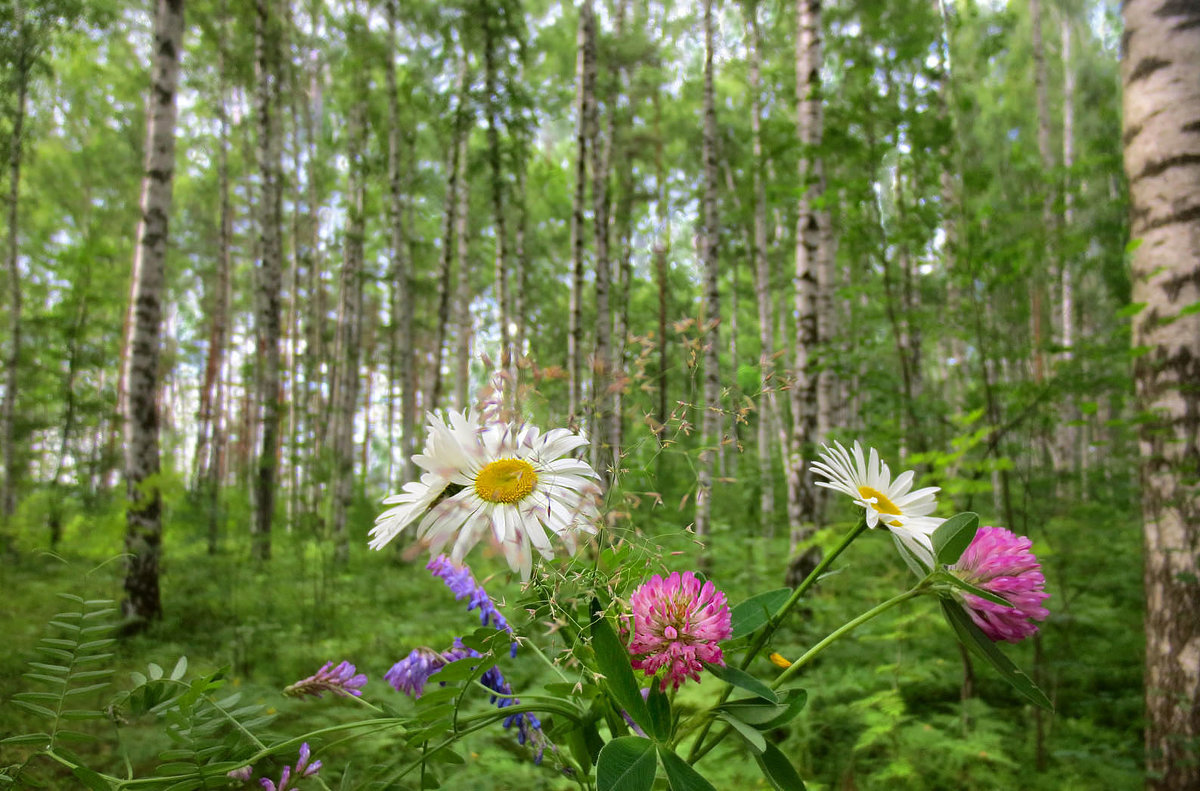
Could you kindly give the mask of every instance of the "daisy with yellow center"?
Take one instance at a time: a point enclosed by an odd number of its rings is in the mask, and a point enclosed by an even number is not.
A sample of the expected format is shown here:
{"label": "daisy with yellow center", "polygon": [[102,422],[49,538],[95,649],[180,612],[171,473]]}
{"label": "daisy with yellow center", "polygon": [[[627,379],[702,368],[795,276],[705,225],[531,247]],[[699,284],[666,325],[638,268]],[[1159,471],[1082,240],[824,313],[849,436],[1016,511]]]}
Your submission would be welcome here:
{"label": "daisy with yellow center", "polygon": [[511,568],[527,580],[531,572],[533,548],[548,560],[555,553],[547,533],[555,534],[571,554],[575,552],[579,534],[594,534],[600,490],[595,471],[585,462],[566,455],[587,443],[586,439],[563,428],[543,433],[534,426],[494,422],[482,424],[479,414],[450,411],[445,421],[430,413],[428,438],[422,453],[412,459],[424,471],[419,482],[408,482],[400,493],[386,498],[383,503],[395,506],[379,516],[371,533],[371,549],[381,549],[411,523],[417,525],[418,538],[436,555],[453,540],[450,557],[458,565],[473,546],[488,534],[501,549]]}
{"label": "daisy with yellow center", "polygon": [[819,461],[812,463],[814,472],[828,479],[815,484],[846,494],[864,509],[867,526],[873,529],[882,522],[899,542],[931,568],[933,564],[932,534],[943,520],[929,515],[935,511],[937,486],[911,491],[915,473],[910,470],[901,474],[893,481],[887,464],[881,461],[875,448],[871,448],[867,457],[856,440],[852,453],[835,441],[833,447],[825,446]]}

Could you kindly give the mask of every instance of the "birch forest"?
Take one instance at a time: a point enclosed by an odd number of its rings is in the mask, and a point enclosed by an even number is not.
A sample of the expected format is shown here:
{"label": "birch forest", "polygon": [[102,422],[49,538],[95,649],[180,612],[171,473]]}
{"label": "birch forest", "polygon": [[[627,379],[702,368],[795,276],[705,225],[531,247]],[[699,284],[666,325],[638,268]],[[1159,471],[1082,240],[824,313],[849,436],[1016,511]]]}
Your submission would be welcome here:
{"label": "birch forest", "polygon": [[[580,432],[589,443],[573,453],[598,473],[604,505],[574,564],[602,569],[608,547],[652,547],[636,573],[691,568],[739,602],[763,590],[797,589],[860,514],[812,468],[824,447],[861,441],[922,487],[938,487],[936,517],[965,512],[1029,538],[1045,577],[1047,617],[1034,637],[1004,650],[1053,705],[1031,706],[964,647],[925,602],[887,612],[804,668],[807,708],[784,726],[751,728],[750,754],[723,740],[705,760],[707,728],[675,745],[708,785],[688,785],[665,755],[654,789],[1193,789],[1200,777],[1200,3],[1174,0],[119,0],[6,0],[0,4],[0,580],[9,598],[0,612],[0,788],[125,788],[108,778],[150,772],[179,734],[133,721],[138,697],[67,727],[79,742],[46,750],[22,736],[48,701],[22,696],[38,642],[68,602],[114,601],[113,684],[175,666],[177,658],[268,711],[282,733],[341,723],[332,702],[280,698],[278,689],[352,655],[389,712],[412,706],[381,679],[415,645],[441,645],[472,622],[431,575],[416,523],[376,553],[367,547],[384,499],[423,477],[430,421],[458,411]],[[292,769],[301,788],[636,789],[580,777],[568,742],[543,720],[548,742],[537,763],[499,726],[463,737],[458,764],[389,775],[393,763],[433,749],[371,732],[319,741],[321,774]],[[787,663],[911,576],[885,535],[887,517],[770,634],[752,673]],[[567,562],[539,560],[529,584],[485,538],[469,562],[514,626],[535,616],[525,599]],[[572,667],[569,624],[549,622],[527,632],[554,660],[503,670],[524,698]],[[680,716],[726,700],[716,680],[681,687],[669,704]],[[170,788],[259,788],[231,768],[220,780]],[[799,787],[767,771],[776,753],[794,765]],[[551,601],[592,596],[561,581]],[[119,727],[121,752],[93,741]]]}

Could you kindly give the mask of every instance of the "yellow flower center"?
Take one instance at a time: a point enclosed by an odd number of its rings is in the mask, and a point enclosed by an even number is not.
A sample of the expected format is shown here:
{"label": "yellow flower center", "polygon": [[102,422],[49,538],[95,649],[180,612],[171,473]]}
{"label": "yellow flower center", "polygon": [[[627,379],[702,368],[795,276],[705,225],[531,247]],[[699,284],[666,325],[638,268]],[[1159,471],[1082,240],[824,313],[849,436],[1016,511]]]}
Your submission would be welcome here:
{"label": "yellow flower center", "polygon": [[[875,499],[874,509],[882,514],[895,515],[902,515],[902,511],[883,493],[876,489],[866,486],[860,486],[858,490],[861,497],[865,500]],[[896,520],[887,523],[893,526],[901,526],[902,523]]]}
{"label": "yellow flower center", "polygon": [[500,459],[486,464],[476,477],[474,484],[476,494],[487,502],[512,504],[522,500],[532,492],[539,478],[532,465],[522,459]]}

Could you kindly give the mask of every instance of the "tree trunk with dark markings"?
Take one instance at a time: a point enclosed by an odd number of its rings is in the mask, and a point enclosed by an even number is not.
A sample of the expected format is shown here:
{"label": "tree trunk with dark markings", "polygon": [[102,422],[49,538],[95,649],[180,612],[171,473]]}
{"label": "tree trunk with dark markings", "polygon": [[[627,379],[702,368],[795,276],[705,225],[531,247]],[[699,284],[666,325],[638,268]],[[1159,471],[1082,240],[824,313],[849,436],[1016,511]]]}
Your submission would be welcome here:
{"label": "tree trunk with dark markings", "polygon": [[1141,241],[1133,255],[1133,302],[1145,305],[1133,323],[1133,346],[1148,351],[1136,358],[1135,377],[1140,409],[1154,418],[1141,424],[1140,442],[1145,554],[1144,579],[1146,598],[1146,719],[1147,787],[1159,791],[1179,791],[1200,788],[1200,314],[1183,312],[1200,302],[1200,16],[1200,3],[1175,0],[1129,0],[1123,7],[1124,156],[1131,196],[1131,236]]}
{"label": "tree trunk with dark markings", "polygon": [[127,555],[122,610],[132,629],[139,629],[162,614],[159,581],[159,566],[162,540],[161,499],[156,478],[160,469],[157,397],[162,305],[165,287],[165,262],[172,197],[175,145],[176,98],[183,33],[184,0],[159,0],[156,8],[149,118],[141,202],[142,217],[138,227],[133,268],[133,317],[127,376],[128,396],[125,416],[125,474],[128,500],[125,545]]}

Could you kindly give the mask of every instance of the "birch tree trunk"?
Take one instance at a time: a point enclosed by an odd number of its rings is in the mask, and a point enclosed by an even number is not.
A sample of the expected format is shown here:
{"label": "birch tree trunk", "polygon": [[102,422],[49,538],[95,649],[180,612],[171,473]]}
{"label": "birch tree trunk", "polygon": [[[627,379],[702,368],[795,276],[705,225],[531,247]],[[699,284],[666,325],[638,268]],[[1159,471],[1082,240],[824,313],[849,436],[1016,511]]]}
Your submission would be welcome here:
{"label": "birch tree trunk", "polygon": [[139,629],[162,614],[159,583],[159,566],[162,539],[161,498],[156,477],[160,471],[158,396],[158,369],[169,217],[171,212],[175,146],[176,96],[183,35],[184,0],[159,0],[156,7],[152,72],[141,208],[133,266],[133,323],[127,375],[128,395],[125,416],[125,475],[128,500],[125,545],[127,555],[122,612],[132,628]]}
{"label": "birch tree trunk", "polygon": [[13,10],[14,23],[17,29],[17,50],[13,73],[16,84],[16,97],[9,143],[9,185],[7,227],[8,233],[6,259],[9,282],[9,346],[6,358],[5,392],[0,411],[0,439],[3,443],[3,462],[4,472],[3,487],[0,491],[0,513],[6,521],[14,514],[16,503],[16,486],[20,473],[15,450],[15,412],[21,344],[21,324],[22,296],[19,263],[19,203],[23,137],[23,126],[27,101],[29,73],[32,65],[29,61],[28,29],[23,14],[22,0],[16,0]]}
{"label": "birch tree trunk", "polygon": [[461,411],[469,408],[469,379],[473,325],[471,310],[472,293],[470,280],[471,268],[468,231],[470,201],[469,138],[470,128],[464,130],[458,142],[459,150],[458,207],[456,214],[456,228],[458,269],[456,291],[457,321],[455,395],[455,406]]}
{"label": "birch tree trunk", "polygon": [[661,442],[665,437],[665,428],[669,417],[668,402],[667,319],[669,296],[669,265],[668,258],[671,240],[670,223],[664,154],[664,140],[661,125],[661,86],[657,86],[653,99],[654,115],[656,211],[659,237],[654,247],[655,276],[657,289],[657,355],[658,359],[656,429]]}
{"label": "birch tree trunk", "polygon": [[332,397],[333,464],[331,516],[330,523],[335,544],[334,561],[342,565],[348,560],[349,548],[346,526],[347,512],[352,499],[354,476],[354,427],[358,404],[359,360],[363,290],[364,204],[365,178],[363,156],[366,135],[365,100],[360,99],[350,113],[348,136],[349,182],[347,188],[348,199],[344,257],[339,295],[336,353],[339,361]]}
{"label": "birch tree trunk", "polygon": [[[509,326],[511,319],[510,298],[508,286],[508,246],[505,207],[505,188],[499,134],[499,112],[498,101],[500,57],[498,53],[501,44],[500,37],[494,27],[495,20],[489,10],[483,14],[482,22],[484,39],[486,112],[488,157],[491,181],[490,186],[495,237],[494,280],[499,323],[500,357],[498,363],[500,371],[507,372],[511,363],[511,335]],[[511,405],[515,382],[505,382],[504,405]]]}
{"label": "birch tree trunk", "polygon": [[575,106],[576,112],[576,156],[575,179],[571,224],[572,272],[570,295],[567,360],[568,388],[568,421],[575,425],[579,418],[582,394],[582,352],[583,336],[582,311],[584,280],[584,256],[585,244],[584,229],[589,147],[594,145],[595,134],[592,129],[596,74],[596,31],[592,0],[584,0],[581,6],[578,27],[576,68],[577,90]]}
{"label": "birch tree trunk", "polygon": [[772,428],[780,419],[773,378],[774,349],[771,284],[773,280],[767,250],[766,200],[761,125],[762,104],[761,89],[761,33],[758,21],[758,8],[756,0],[751,0],[745,10],[751,35],[749,54],[750,89],[752,106],[751,120],[753,167],[754,212],[753,229],[753,250],[755,285],[759,327],[760,355],[760,390],[756,440],[759,472],[761,529],[764,536],[773,538],[775,505],[774,476],[771,444]]}
{"label": "birch tree trunk", "polygon": [[255,516],[252,528],[254,558],[268,561],[271,553],[271,530],[275,503],[280,420],[281,340],[282,308],[281,182],[278,144],[279,134],[278,101],[280,64],[278,22],[273,11],[273,0],[256,0],[256,111],[259,137],[256,149],[261,182],[259,197],[260,266],[258,271],[256,328],[258,349],[256,390],[261,416],[261,433],[254,487],[255,497]]}
{"label": "birch tree trunk", "polygon": [[[1055,166],[1050,139],[1050,127],[1048,89],[1042,30],[1041,0],[1029,0],[1031,24],[1032,51],[1034,66],[1037,118],[1037,143],[1045,180],[1041,187],[1043,192],[1042,221],[1045,248],[1053,258],[1055,250],[1053,227],[1055,222],[1054,211],[1054,193],[1052,178]],[[1044,316],[1045,296],[1042,285],[1046,279],[1041,273],[1035,273],[1030,277],[1031,297],[1031,308],[1034,378],[1039,383],[1044,380],[1045,372],[1044,350],[1045,342]]]}
{"label": "birch tree trunk", "polygon": [[224,49],[226,18],[222,2],[221,44],[218,50],[218,96],[216,103],[219,128],[217,159],[219,202],[218,249],[216,282],[210,295],[210,326],[206,365],[198,418],[198,433],[194,464],[194,478],[196,485],[208,508],[208,553],[215,554],[218,548],[219,528],[218,506],[220,482],[218,462],[222,444],[223,389],[221,379],[228,340],[228,326],[231,302],[230,275],[231,261],[232,211],[230,197],[228,158],[229,121],[226,106],[226,57]]}
{"label": "birch tree trunk", "polygon": [[1133,254],[1133,302],[1145,304],[1133,324],[1133,346],[1150,350],[1137,358],[1134,371],[1140,408],[1155,418],[1141,424],[1140,446],[1145,538],[1147,788],[1164,791],[1200,788],[1200,418],[1200,314],[1183,312],[1200,301],[1200,90],[1200,4],[1152,0],[1131,0],[1122,7],[1125,26],[1122,71],[1124,90],[1124,155],[1131,196],[1131,236],[1141,242]]}
{"label": "birch tree trunk", "polygon": [[790,397],[793,424],[789,442],[788,487],[788,510],[791,527],[791,550],[812,533],[815,516],[815,487],[807,471],[818,427],[819,376],[816,353],[819,340],[818,309],[818,271],[822,233],[821,214],[816,207],[824,195],[824,176],[819,152],[822,136],[822,117],[820,81],[821,55],[821,33],[820,0],[797,0],[797,52],[796,57],[798,138],[801,149],[798,180],[803,189],[797,215],[795,276],[793,281],[796,330],[793,346],[793,382]]}
{"label": "birch tree trunk", "polygon": [[[408,262],[406,258],[403,224],[403,205],[400,160],[400,123],[395,60],[396,52],[397,0],[388,0],[386,9],[387,15],[389,48],[386,60],[386,79],[388,94],[389,128],[388,141],[389,219],[391,226],[391,251],[392,259],[391,278],[394,295],[393,331],[398,348],[399,372],[401,387],[401,480],[408,481],[415,477],[412,456],[416,453],[417,418],[416,399],[418,386],[414,360],[413,327],[413,299]],[[441,346],[439,342],[435,354],[435,377],[440,374]]]}
{"label": "birch tree trunk", "polygon": [[705,52],[704,61],[702,158],[704,166],[704,187],[702,203],[703,237],[702,256],[704,276],[704,311],[701,337],[704,349],[704,383],[701,403],[702,421],[695,515],[695,535],[701,540],[710,533],[712,487],[716,448],[721,441],[719,365],[719,350],[720,298],[718,286],[718,223],[716,201],[717,180],[715,95],[713,69],[714,31],[712,0],[705,0],[704,9]]}
{"label": "birch tree trunk", "polygon": [[[595,247],[595,278],[596,330],[591,369],[592,395],[592,417],[590,429],[590,453],[592,466],[606,482],[612,482],[609,472],[612,467],[610,429],[612,408],[609,388],[613,371],[611,353],[612,318],[610,307],[611,264],[609,257],[609,202],[608,187],[616,98],[615,94],[609,97],[607,109],[609,117],[608,132],[603,141],[599,139],[598,107],[594,96],[591,107],[592,115],[589,125],[592,134],[591,153],[593,224]],[[595,63],[596,43],[593,38],[591,46],[592,58]],[[593,22],[592,29],[594,37],[595,26]]]}
{"label": "birch tree trunk", "polygon": [[437,324],[433,346],[432,378],[427,407],[434,411],[440,401],[443,382],[441,370],[448,325],[450,321],[450,309],[453,286],[452,272],[455,255],[459,182],[462,169],[460,161],[460,141],[466,133],[465,109],[467,61],[464,53],[458,67],[457,86],[458,106],[454,114],[453,133],[448,152],[447,179],[445,192],[442,231],[442,246],[439,252]]}

